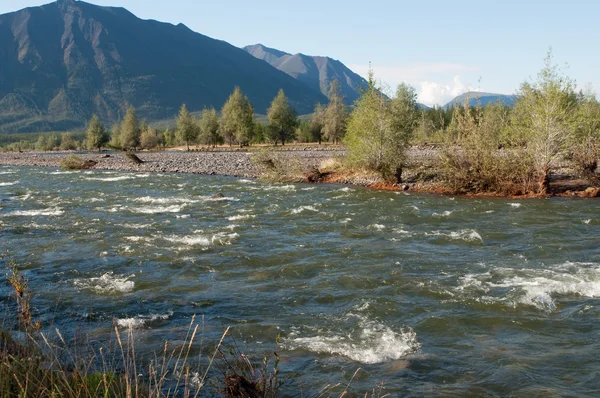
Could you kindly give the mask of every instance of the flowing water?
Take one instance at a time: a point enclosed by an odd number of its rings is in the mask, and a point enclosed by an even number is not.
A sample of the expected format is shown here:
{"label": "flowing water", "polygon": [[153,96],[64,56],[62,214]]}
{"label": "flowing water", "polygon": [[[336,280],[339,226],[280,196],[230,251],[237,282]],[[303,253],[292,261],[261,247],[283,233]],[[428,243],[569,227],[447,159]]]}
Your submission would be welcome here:
{"label": "flowing water", "polygon": [[[282,388],[288,396],[313,396],[326,384],[347,383],[358,368],[362,368],[351,383],[355,392],[364,394],[383,381],[385,392],[395,396],[598,396],[600,392],[600,319],[600,201],[561,199],[536,200],[470,199],[375,191],[334,185],[268,184],[250,180],[211,176],[101,172],[67,172],[53,169],[0,167],[0,240],[25,271],[35,295],[34,303],[44,324],[54,324],[66,332],[81,328],[98,337],[109,335],[113,326],[134,328],[142,351],[160,350],[160,341],[182,338],[193,314],[203,317],[202,340],[212,348],[228,325],[239,343],[249,354],[279,350],[283,375],[296,374]],[[0,285],[0,299],[8,303],[9,288],[5,282]]]}

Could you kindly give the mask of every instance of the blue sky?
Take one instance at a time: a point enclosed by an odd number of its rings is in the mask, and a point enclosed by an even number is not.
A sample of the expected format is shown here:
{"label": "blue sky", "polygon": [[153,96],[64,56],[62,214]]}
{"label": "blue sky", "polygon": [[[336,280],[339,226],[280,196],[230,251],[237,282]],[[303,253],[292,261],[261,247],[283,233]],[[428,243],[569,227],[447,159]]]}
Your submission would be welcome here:
{"label": "blue sky", "polygon": [[[403,81],[416,87],[420,101],[430,105],[437,103],[443,104],[455,96],[470,89],[509,94],[514,93],[523,81],[536,77],[548,49],[552,45],[555,64],[568,64],[566,74],[577,82],[579,89],[591,83],[597,93],[600,88],[600,0],[556,0],[405,1],[397,0],[306,0],[302,1],[274,0],[225,0],[215,1],[181,0],[158,1],[136,0],[89,0],[90,3],[125,7],[141,18],[185,24],[197,32],[240,46],[259,43],[292,53],[329,56],[340,60],[358,73],[365,75],[371,61],[376,77],[392,87]],[[0,13],[14,11],[25,7],[49,3],[49,0],[1,0]]]}

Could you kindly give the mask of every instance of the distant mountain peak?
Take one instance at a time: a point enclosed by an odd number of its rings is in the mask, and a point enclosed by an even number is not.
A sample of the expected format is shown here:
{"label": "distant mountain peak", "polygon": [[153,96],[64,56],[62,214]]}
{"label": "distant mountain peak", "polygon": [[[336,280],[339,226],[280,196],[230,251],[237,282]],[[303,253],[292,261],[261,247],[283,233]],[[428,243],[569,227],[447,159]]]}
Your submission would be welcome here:
{"label": "distant mountain peak", "polygon": [[517,99],[517,95],[511,95],[474,91],[470,91],[457,96],[441,108],[448,109],[452,107],[461,106],[468,100],[468,106],[474,106],[478,105],[485,106],[491,103],[495,103],[499,102],[506,106],[512,107]]}
{"label": "distant mountain peak", "polygon": [[366,80],[352,71],[341,62],[326,56],[312,56],[299,53],[293,55],[283,51],[267,47],[262,44],[257,44],[244,47],[245,51],[257,58],[263,60],[301,82],[315,91],[328,96],[331,83],[336,80],[340,83],[341,89],[347,103],[353,103],[360,95],[360,89],[367,86]]}

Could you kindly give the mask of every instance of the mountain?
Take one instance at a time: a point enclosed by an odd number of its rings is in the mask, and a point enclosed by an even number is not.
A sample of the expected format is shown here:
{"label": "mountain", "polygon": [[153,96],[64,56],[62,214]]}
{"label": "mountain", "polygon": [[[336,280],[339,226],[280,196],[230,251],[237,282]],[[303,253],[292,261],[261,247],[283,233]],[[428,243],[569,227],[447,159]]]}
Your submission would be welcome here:
{"label": "mountain", "polygon": [[499,101],[503,104],[507,106],[512,107],[516,101],[518,97],[515,95],[509,95],[499,94],[480,92],[468,92],[458,96],[448,103],[441,108],[448,109],[452,107],[458,106],[462,106],[467,98],[469,102],[469,106],[476,106],[479,102],[481,106],[485,106],[490,103],[495,103]]}
{"label": "mountain", "polygon": [[140,19],[123,8],[101,7],[79,1],[59,0],[54,3],[0,15],[0,132],[80,129],[94,112],[105,122],[113,122],[122,118],[129,103],[136,108],[139,117],[151,121],[173,117],[184,102],[192,112],[207,106],[221,107],[236,85],[240,86],[253,104],[257,113],[264,113],[280,88],[284,89],[291,103],[299,113],[310,113],[317,102],[326,103],[325,96],[246,52],[223,41],[216,40],[192,31],[185,26]]}
{"label": "mountain", "polygon": [[263,60],[301,82],[315,91],[326,96],[329,94],[329,90],[330,84],[337,79],[341,86],[342,93],[349,104],[354,102],[360,95],[360,88],[368,86],[366,80],[352,71],[341,62],[328,57],[318,56],[309,56],[302,54],[297,54],[293,55],[285,52],[267,47],[261,44],[257,44],[244,47],[245,51],[257,58]]}

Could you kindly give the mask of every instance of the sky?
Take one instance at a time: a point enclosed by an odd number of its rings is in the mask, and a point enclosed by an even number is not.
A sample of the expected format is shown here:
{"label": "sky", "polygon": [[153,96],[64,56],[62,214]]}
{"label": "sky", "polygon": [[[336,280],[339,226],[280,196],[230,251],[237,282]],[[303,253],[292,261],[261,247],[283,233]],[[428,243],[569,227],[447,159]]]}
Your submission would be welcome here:
{"label": "sky", "polygon": [[[523,82],[535,80],[551,47],[554,63],[565,67],[564,73],[576,81],[578,87],[583,89],[590,85],[597,94],[600,90],[600,0],[480,0],[412,1],[398,0],[311,0],[298,1],[280,0],[179,0],[159,1],[137,0],[90,0],[86,2],[99,5],[124,7],[141,18],[184,24],[195,31],[240,47],[258,43],[287,52],[328,56],[341,61],[357,73],[366,76],[370,63],[377,79],[393,91],[398,83],[407,83],[415,87],[421,103],[443,105],[456,96],[470,90],[507,94],[514,94]],[[48,0],[0,0],[0,14],[52,2]]]}

